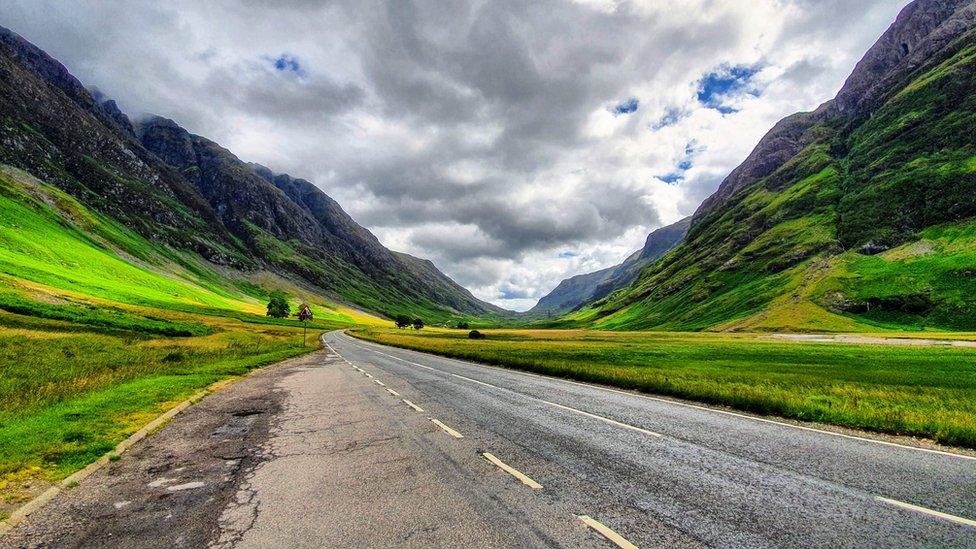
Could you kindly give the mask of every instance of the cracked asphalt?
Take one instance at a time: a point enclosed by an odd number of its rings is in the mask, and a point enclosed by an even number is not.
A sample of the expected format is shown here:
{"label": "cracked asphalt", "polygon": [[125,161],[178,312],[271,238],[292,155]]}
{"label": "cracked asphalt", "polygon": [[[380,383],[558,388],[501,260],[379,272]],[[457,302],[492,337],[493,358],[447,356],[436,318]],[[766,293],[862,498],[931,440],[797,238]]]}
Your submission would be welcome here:
{"label": "cracked asphalt", "polygon": [[[54,501],[0,541],[0,547],[589,547],[612,546],[605,535],[578,518],[585,514],[634,545],[680,547],[976,547],[976,527],[958,521],[976,517],[976,460],[852,437],[690,405],[369,344],[335,332],[325,336],[329,349],[265,369],[193,405],[165,428]],[[485,451],[530,482],[484,458]]]}

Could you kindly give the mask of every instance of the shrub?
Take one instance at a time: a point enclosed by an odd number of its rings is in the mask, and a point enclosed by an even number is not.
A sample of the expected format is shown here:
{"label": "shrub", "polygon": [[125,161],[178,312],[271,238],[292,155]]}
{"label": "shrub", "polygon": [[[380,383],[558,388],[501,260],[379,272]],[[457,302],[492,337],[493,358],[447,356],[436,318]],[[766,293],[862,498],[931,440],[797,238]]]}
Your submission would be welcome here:
{"label": "shrub", "polygon": [[477,330],[471,330],[468,335],[469,339],[473,339],[477,340],[484,339],[486,338],[485,334],[484,334]]}
{"label": "shrub", "polygon": [[267,316],[275,318],[287,318],[290,314],[290,308],[287,301],[287,297],[282,292],[273,292],[270,296],[269,302],[267,306]]}

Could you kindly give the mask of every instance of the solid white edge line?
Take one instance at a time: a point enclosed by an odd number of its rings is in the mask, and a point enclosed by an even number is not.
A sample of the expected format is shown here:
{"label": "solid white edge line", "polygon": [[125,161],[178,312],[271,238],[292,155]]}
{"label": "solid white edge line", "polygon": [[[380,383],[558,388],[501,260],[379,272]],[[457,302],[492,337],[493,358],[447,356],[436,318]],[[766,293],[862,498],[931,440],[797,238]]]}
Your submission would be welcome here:
{"label": "solid white edge line", "polygon": [[[525,398],[533,400],[558,408],[582,415],[605,422],[612,425],[655,437],[662,437],[663,435],[646,429],[624,423],[608,418],[563,405],[552,402],[522,393],[515,392]],[[413,365],[451,375],[451,376],[485,386],[503,390],[511,390],[502,387],[454,373],[441,370],[409,361],[398,357],[374,350],[368,349],[373,352]]]}
{"label": "solid white edge line", "polygon": [[506,464],[492,454],[485,451],[482,455],[490,462],[510,475],[514,477],[524,484],[533,489],[541,489],[542,485],[538,483],[523,473]]}
{"label": "solid white edge line", "polygon": [[549,401],[538,399],[542,402],[549,405],[602,421],[615,426],[628,429],[655,437],[662,437],[663,435],[652,431],[624,423],[608,418]]}
{"label": "solid white edge line", "polygon": [[874,496],[876,500],[884,503],[912,511],[945,520],[946,521],[971,527],[976,527],[976,520],[974,520],[945,513],[893,499],[878,496]]}
{"label": "solid white edge line", "polygon": [[[427,353],[394,347],[398,350],[421,354],[428,354],[435,357],[465,365],[502,370],[516,374],[552,381],[556,381],[629,396],[646,399],[658,402],[715,413],[796,429],[860,441],[957,458],[971,460],[976,460],[976,456],[954,453],[941,450],[911,446],[898,443],[841,433],[754,416],[746,414],[699,405],[638,393],[555,377],[551,377],[524,371],[474,363]],[[363,349],[413,364],[408,361],[356,343],[351,343]],[[350,340],[373,345],[382,345],[357,339],[347,335]],[[431,370],[438,370],[425,366],[421,366]]]}
{"label": "solid white edge line", "polygon": [[638,549],[638,547],[621,536],[613,530],[594,519],[586,515],[579,515],[578,518],[580,520],[589,527],[597,531],[607,539],[619,547],[626,549]]}

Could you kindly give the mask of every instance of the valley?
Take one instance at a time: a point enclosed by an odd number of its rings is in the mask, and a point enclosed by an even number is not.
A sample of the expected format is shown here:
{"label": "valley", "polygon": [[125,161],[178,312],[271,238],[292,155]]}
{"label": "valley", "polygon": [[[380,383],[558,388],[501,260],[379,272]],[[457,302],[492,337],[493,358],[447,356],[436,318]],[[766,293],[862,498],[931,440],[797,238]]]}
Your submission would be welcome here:
{"label": "valley", "polygon": [[[522,291],[541,284],[516,265],[533,250],[500,250],[505,243],[437,217],[437,208],[470,190],[472,219],[498,205],[477,192],[507,193],[501,179],[432,190],[444,171],[427,166],[401,182],[364,148],[355,178],[323,185],[249,161],[175,120],[151,113],[129,115],[27,39],[0,25],[0,546],[59,546],[74,535],[91,547],[126,538],[138,546],[187,543],[259,546],[284,534],[296,545],[370,544],[368,521],[387,545],[461,544],[482,534],[499,546],[632,544],[585,512],[597,513],[647,545],[776,545],[779,539],[836,546],[896,539],[910,545],[966,546],[973,540],[976,433],[976,27],[976,3],[960,0],[914,0],[870,48],[832,100],[778,122],[692,213],[684,203],[639,230],[643,246],[610,267],[572,274],[544,295]],[[544,204],[482,223],[495,230],[537,234],[549,246],[540,265],[594,265],[560,239],[590,243],[587,227],[608,243],[625,230],[586,197],[577,197],[598,220],[590,227],[548,202],[549,181],[526,172]],[[542,486],[495,456],[498,447],[558,487],[527,504],[494,466],[536,491]],[[419,219],[437,228],[406,236],[375,222],[374,201],[407,225]],[[691,141],[663,186],[683,185],[699,148]],[[263,71],[291,71],[299,88],[309,83],[297,60],[284,54]],[[597,113],[616,124],[645,105],[636,98]],[[440,253],[427,259],[391,249],[411,236]],[[47,492],[55,511],[28,519],[17,511]],[[361,197],[359,223],[323,190]],[[156,419],[149,443],[131,450],[123,442]],[[73,475],[93,465],[92,491],[77,490]],[[539,301],[519,313],[496,304],[527,298]],[[359,511],[352,519],[329,506],[335,496]],[[391,207],[396,184],[413,192]],[[413,142],[392,154],[401,160],[416,152]],[[457,532],[437,521],[457,512]],[[377,100],[348,88],[349,102]],[[261,504],[277,510],[285,520],[260,515]],[[392,188],[370,189],[378,172]],[[720,106],[711,117],[732,116],[737,110]],[[346,530],[307,529],[334,521]],[[575,167],[571,177],[602,179]],[[455,139],[430,130],[429,142]],[[552,219],[522,219],[533,212],[552,214]],[[175,516],[187,533],[164,522]],[[314,318],[298,318],[304,304]]]}

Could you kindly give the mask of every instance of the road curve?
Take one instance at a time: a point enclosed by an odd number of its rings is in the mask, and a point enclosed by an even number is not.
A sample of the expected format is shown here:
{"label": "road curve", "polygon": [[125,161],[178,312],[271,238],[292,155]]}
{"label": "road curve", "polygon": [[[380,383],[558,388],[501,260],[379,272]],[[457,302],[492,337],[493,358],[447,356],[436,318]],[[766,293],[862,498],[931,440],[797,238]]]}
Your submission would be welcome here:
{"label": "road curve", "polygon": [[976,547],[976,460],[969,456],[921,449],[769,421],[750,416],[378,345],[334,331],[323,339],[349,369],[379,382],[374,386],[411,413],[425,413],[511,466],[541,487],[524,496],[534,509],[549,508],[596,521],[624,542],[642,546],[669,544],[727,547],[801,546],[848,547],[899,546]]}

